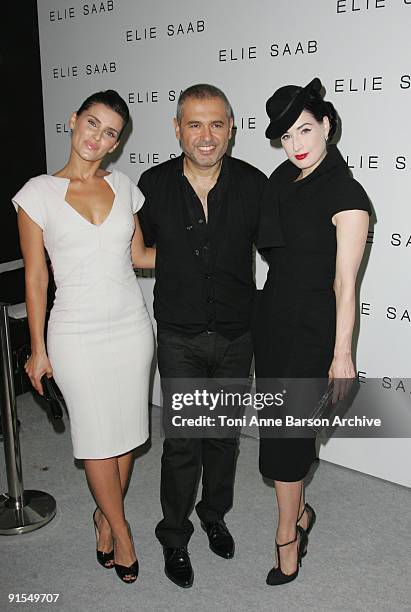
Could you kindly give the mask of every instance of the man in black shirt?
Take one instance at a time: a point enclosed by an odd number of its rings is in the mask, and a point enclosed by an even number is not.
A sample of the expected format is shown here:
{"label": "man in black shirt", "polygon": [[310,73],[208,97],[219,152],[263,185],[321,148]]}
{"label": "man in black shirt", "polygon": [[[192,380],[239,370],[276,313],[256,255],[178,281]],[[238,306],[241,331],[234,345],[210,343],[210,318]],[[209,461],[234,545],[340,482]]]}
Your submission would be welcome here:
{"label": "man in black shirt", "polygon": [[[146,244],[156,246],[156,282],[154,292],[154,312],[157,323],[158,362],[164,393],[164,411],[172,411],[164,391],[166,379],[248,378],[252,356],[250,328],[255,292],[252,253],[258,227],[260,198],[266,181],[265,175],[251,165],[226,155],[233,126],[233,118],[231,106],[222,91],[212,85],[195,85],[184,91],[178,101],[175,131],[183,152],[181,156],[151,168],[142,174],[138,184],[146,199],[139,217]],[[166,575],[179,586],[190,587],[193,581],[193,572],[187,550],[187,545],[194,528],[189,518],[195,499],[198,478],[202,467],[202,497],[196,508],[202,527],[207,532],[211,550],[226,559],[234,555],[234,542],[223,517],[232,505],[235,464],[238,446],[238,437],[220,438],[175,438],[167,436],[163,448],[161,482],[161,501],[164,517],[157,526],[156,534],[164,549]]]}

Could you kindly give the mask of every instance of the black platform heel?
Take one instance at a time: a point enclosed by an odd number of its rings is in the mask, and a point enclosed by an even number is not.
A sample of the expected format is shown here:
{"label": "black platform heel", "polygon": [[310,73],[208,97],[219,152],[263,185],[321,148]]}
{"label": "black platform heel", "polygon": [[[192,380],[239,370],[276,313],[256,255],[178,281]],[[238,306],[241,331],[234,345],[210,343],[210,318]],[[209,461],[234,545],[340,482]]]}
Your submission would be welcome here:
{"label": "black platform heel", "polygon": [[[137,579],[139,572],[139,564],[137,558],[136,561],[131,565],[127,567],[120,564],[114,563],[114,567],[118,577],[126,584],[130,584],[134,583]],[[130,538],[134,546],[133,539],[130,528],[129,524],[127,523]]]}
{"label": "black platform heel", "polygon": [[[307,536],[308,536],[312,529],[316,521],[316,514],[314,509],[307,503],[305,503],[304,508],[297,520],[297,524],[300,521],[304,513],[307,512],[308,520],[308,524],[306,529],[300,526],[305,532]],[[303,558],[307,553],[308,538],[306,538],[306,544],[304,549],[302,553]]]}
{"label": "black platform heel", "polygon": [[[296,527],[296,535],[293,540],[283,544],[279,544],[275,541],[277,552],[277,557],[278,567],[271,569],[267,576],[266,583],[272,586],[286,584],[296,579],[298,575],[302,562],[303,551],[306,544],[307,537],[306,533],[298,524]],[[281,569],[280,548],[287,546],[297,541],[298,539],[297,552],[297,569],[291,574],[284,574]]]}
{"label": "black platform heel", "polygon": [[[108,553],[101,551],[96,548],[96,557],[99,564],[106,569],[112,569],[114,566],[114,549]],[[97,507],[93,514],[93,524],[94,526],[97,545],[98,545],[99,536],[99,532],[96,520],[95,515],[98,509]]]}

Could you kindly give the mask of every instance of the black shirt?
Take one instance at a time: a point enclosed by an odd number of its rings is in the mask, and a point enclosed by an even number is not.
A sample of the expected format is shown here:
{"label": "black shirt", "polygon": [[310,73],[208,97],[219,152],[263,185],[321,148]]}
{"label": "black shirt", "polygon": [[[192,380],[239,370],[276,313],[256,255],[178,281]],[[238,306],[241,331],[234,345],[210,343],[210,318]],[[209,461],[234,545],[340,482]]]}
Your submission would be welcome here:
{"label": "black shirt", "polygon": [[216,331],[231,339],[239,336],[249,329],[255,293],[255,285],[253,275],[253,245],[257,237],[261,196],[267,180],[263,172],[240,160],[225,155],[218,180],[208,195],[208,223],[206,222],[202,205],[183,172],[183,155],[151,168],[143,173],[138,184],[146,199],[143,207],[138,213],[146,245],[156,245],[156,283],[154,291],[154,313],[159,328],[168,329],[191,335],[207,331]]}

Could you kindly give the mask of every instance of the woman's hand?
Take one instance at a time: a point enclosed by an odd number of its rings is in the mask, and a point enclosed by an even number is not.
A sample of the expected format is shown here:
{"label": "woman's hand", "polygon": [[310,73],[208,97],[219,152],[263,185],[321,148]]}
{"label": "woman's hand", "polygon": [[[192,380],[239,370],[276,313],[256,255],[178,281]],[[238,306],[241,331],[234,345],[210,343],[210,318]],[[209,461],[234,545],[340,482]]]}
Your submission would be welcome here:
{"label": "woman's hand", "polygon": [[40,395],[44,395],[43,387],[41,383],[41,379],[45,373],[49,379],[54,374],[46,352],[42,352],[40,353],[35,353],[31,354],[24,367],[27,374],[33,386]]}
{"label": "woman's hand", "polygon": [[351,355],[347,354],[348,355],[334,356],[328,374],[329,380],[334,380],[334,385],[332,402],[334,405],[337,401],[345,398],[349,390],[356,375]]}

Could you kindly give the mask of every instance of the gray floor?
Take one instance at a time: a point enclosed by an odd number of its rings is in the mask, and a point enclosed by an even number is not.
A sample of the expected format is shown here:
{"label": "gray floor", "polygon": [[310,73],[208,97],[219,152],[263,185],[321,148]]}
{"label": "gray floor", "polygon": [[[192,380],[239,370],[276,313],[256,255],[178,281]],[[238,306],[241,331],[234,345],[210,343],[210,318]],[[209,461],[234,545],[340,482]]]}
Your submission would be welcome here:
{"label": "gray floor", "polygon": [[[68,428],[58,434],[29,393],[19,398],[25,488],[48,491],[57,499],[58,511],[53,521],[39,531],[19,536],[0,536],[0,610],[16,609],[16,604],[8,604],[8,593],[60,593],[56,604],[19,604],[21,609],[56,610],[79,612],[111,610],[149,612],[164,610],[175,611],[237,611],[294,610],[298,611],[411,610],[410,510],[411,490],[323,462],[319,464],[307,489],[307,498],[317,510],[318,519],[310,539],[309,550],[298,579],[292,584],[276,588],[265,586],[265,577],[272,564],[275,515],[273,489],[262,481],[257,468],[258,444],[254,438],[242,438],[237,473],[234,508],[226,518],[237,544],[235,559],[226,561],[217,557],[208,549],[206,538],[194,516],[195,531],[189,546],[195,575],[194,587],[183,591],[167,580],[163,573],[162,552],[153,534],[160,512],[158,492],[161,442],[159,434],[159,413],[157,408],[152,409],[152,446],[137,460],[127,499],[127,515],[133,531],[141,568],[138,582],[133,585],[123,585],[113,571],[105,571],[96,563],[91,516],[94,506],[86,485],[83,469],[73,462]],[[0,448],[0,492],[6,490],[3,454]]]}

